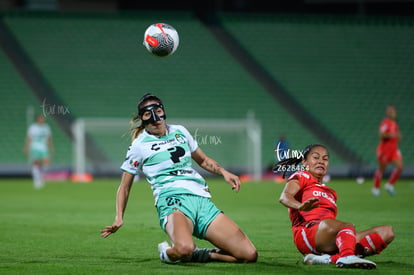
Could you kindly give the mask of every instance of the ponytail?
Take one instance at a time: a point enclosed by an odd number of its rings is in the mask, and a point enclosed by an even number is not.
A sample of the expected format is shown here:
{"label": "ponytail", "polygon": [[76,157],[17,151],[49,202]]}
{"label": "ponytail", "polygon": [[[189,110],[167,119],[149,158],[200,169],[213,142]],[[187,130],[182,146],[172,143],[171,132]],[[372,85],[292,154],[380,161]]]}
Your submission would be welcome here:
{"label": "ponytail", "polygon": [[145,129],[145,126],[141,123],[137,126],[136,127],[137,122],[140,122],[139,115],[137,115],[131,119],[130,124],[130,132],[132,140],[132,141],[136,139],[139,134]]}
{"label": "ponytail", "polygon": [[275,174],[282,173],[282,178],[286,178],[292,174],[292,172],[296,171],[296,167],[301,163],[303,159],[301,158],[296,157],[292,157],[280,161],[273,165],[273,171]]}

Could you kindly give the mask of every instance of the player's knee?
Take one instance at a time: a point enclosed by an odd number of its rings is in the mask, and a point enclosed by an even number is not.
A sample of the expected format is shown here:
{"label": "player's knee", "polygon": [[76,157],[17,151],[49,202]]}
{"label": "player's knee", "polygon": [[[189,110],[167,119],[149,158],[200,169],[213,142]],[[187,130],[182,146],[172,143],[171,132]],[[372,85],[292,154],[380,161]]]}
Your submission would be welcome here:
{"label": "player's knee", "polygon": [[382,231],[383,236],[382,236],[384,241],[388,244],[392,242],[395,236],[394,230],[393,230],[392,226],[386,225],[384,226],[383,227],[383,233]]}
{"label": "player's knee", "polygon": [[343,228],[351,228],[355,230],[355,225],[352,223],[344,223]]}
{"label": "player's knee", "polygon": [[243,255],[241,255],[238,259],[239,262],[250,263],[256,262],[258,258],[258,254],[256,249],[253,247],[249,249],[245,251],[244,251]]}
{"label": "player's knee", "polygon": [[258,253],[256,249],[252,249],[249,253],[247,259],[246,257],[247,261],[248,262],[256,262],[258,258]]}
{"label": "player's knee", "polygon": [[322,221],[321,220],[318,231],[320,231],[324,232],[324,234],[332,235],[336,235],[339,231],[345,228],[350,228],[355,229],[355,225],[352,223],[344,222],[336,220],[330,219],[326,219]]}
{"label": "player's knee", "polygon": [[174,248],[179,258],[186,258],[191,257],[192,254],[195,248],[194,244],[192,243],[176,243],[175,245],[174,243]]}

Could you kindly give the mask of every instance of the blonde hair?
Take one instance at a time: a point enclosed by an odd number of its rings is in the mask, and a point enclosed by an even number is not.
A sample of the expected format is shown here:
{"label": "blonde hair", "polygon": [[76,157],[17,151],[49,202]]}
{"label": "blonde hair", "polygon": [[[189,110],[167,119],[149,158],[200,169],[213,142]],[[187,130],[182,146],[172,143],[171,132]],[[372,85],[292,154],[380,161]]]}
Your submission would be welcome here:
{"label": "blonde hair", "polygon": [[143,126],[142,122],[138,114],[137,115],[133,117],[130,121],[130,132],[132,140],[132,141],[136,139],[139,134],[145,129],[145,126]]}

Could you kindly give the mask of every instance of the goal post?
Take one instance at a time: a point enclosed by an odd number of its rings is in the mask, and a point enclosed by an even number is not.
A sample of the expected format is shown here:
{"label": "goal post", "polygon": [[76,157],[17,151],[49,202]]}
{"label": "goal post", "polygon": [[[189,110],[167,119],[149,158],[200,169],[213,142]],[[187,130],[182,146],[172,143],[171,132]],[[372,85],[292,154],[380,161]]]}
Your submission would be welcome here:
{"label": "goal post", "polygon": [[[260,180],[262,173],[262,132],[260,123],[249,113],[246,118],[240,119],[209,119],[205,118],[195,119],[168,118],[167,124],[180,124],[187,128],[190,133],[197,142],[199,146],[206,154],[219,162],[223,167],[237,173],[250,174],[254,180]],[[120,174],[119,168],[123,161],[131,141],[129,133],[129,118],[114,118],[106,117],[93,118],[89,117],[87,118],[80,118],[75,121],[72,126],[73,142],[73,173],[81,176],[87,174],[92,174],[98,176],[104,174]],[[88,135],[97,146],[108,157],[104,160],[97,161],[86,158],[86,135]],[[201,173],[206,172],[196,166],[193,166]]]}
{"label": "goal post", "polygon": [[[128,130],[129,128],[129,118],[99,117],[86,117],[75,120],[71,127],[73,139],[72,144],[73,157],[72,158],[72,167],[73,173],[79,181],[83,181],[86,175],[90,174],[97,175],[114,175],[120,173],[120,166],[125,156],[127,149],[131,142]],[[93,159],[87,157],[87,135],[94,144],[106,158],[102,159],[93,158]]]}

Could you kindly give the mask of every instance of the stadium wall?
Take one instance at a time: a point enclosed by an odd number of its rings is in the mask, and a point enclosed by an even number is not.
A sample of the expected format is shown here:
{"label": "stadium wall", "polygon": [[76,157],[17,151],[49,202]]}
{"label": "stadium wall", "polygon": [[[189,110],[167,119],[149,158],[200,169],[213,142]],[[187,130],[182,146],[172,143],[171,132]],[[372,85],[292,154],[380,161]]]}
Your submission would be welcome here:
{"label": "stadium wall", "polygon": [[[286,110],[283,102],[274,99],[239,61],[237,57],[231,56],[219,40],[215,39],[198,18],[191,13],[167,13],[161,16],[180,29],[182,44],[176,54],[168,60],[155,59],[138,46],[140,30],[159,17],[160,13],[109,14],[12,13],[2,15],[1,21],[11,32],[22,51],[16,55],[21,58],[24,53],[33,66],[29,70],[27,66],[19,69],[11,60],[2,40],[1,64],[3,89],[14,91],[4,96],[2,117],[15,122],[12,126],[5,122],[11,133],[0,142],[9,149],[2,155],[0,172],[27,175],[27,162],[20,152],[24,138],[26,123],[22,118],[27,105],[36,106],[36,111],[43,111],[45,99],[49,106],[66,106],[74,118],[107,115],[125,117],[134,112],[134,104],[143,91],[157,91],[168,105],[168,110],[176,117],[215,117],[239,118],[245,116],[246,110],[252,109],[263,126],[263,163],[270,165],[274,160],[274,144],[279,134],[286,134],[294,149],[300,149],[309,143],[321,140],[311,131],[307,130]],[[372,38],[372,33],[379,33],[385,37],[394,32],[395,44],[401,44],[403,48],[384,46],[377,56],[383,56],[382,49],[386,49],[390,59],[383,59],[384,64],[390,64],[395,60],[398,67],[382,66],[389,72],[403,72],[392,77],[395,81],[386,82],[383,75],[371,69],[371,74],[363,77],[373,79],[356,90],[354,85],[344,93],[348,98],[359,97],[360,103],[368,100],[374,104],[376,97],[360,98],[369,91],[398,89],[390,95],[402,105],[401,121],[404,134],[403,153],[406,158],[406,167],[403,176],[412,176],[413,155],[410,141],[413,133],[411,116],[408,110],[412,103],[410,79],[411,49],[412,20],[405,18],[361,19],[351,17],[341,18],[314,16],[241,16],[233,14],[224,14],[220,19],[224,28],[233,35],[259,65],[266,69],[291,95],[303,100],[307,88],[312,87],[313,93],[326,93],[322,88],[334,82],[345,84],[342,67],[326,67],[337,74],[330,74],[330,82],[323,81],[324,71],[310,69],[312,64],[316,64],[323,57],[319,42],[335,46],[331,41],[342,41],[337,37],[328,37],[326,33],[339,33],[353,37],[354,32],[359,32],[352,44],[333,52],[332,60],[347,60],[346,56],[360,52],[359,58],[363,58],[381,39],[363,40],[363,36]],[[72,136],[62,129],[62,118],[67,120],[69,115],[50,114],[49,119],[56,137],[57,151],[52,169],[70,168]],[[333,150],[331,173],[338,176],[370,175],[374,168],[374,150],[366,149],[366,163],[356,167],[340,157]],[[363,133],[368,121],[362,121],[352,136],[335,133],[351,147],[362,140],[371,147],[377,142],[376,132],[361,139],[359,134]],[[330,130],[343,123],[343,113],[349,106],[337,104],[330,112],[330,121],[323,121],[323,114],[311,111]],[[36,89],[24,78],[19,70],[33,75],[34,70],[38,72],[37,82],[40,78],[50,86],[44,94],[34,93]],[[268,32],[279,30],[272,45],[277,50],[270,52],[266,49],[266,40],[255,33],[254,28]],[[378,64],[374,56],[361,63],[360,72]],[[314,42],[305,49],[300,49],[300,38]],[[321,84],[319,88],[309,81],[309,72]],[[301,87],[290,84],[296,79],[301,83],[310,83]],[[301,101],[304,108],[311,106],[313,101]],[[348,75],[358,84],[358,74]],[[376,81],[384,87],[368,86]],[[253,45],[248,37],[255,37]],[[316,34],[309,38],[304,33]],[[289,51],[284,47],[290,43]],[[401,58],[400,52],[407,53]]]}

